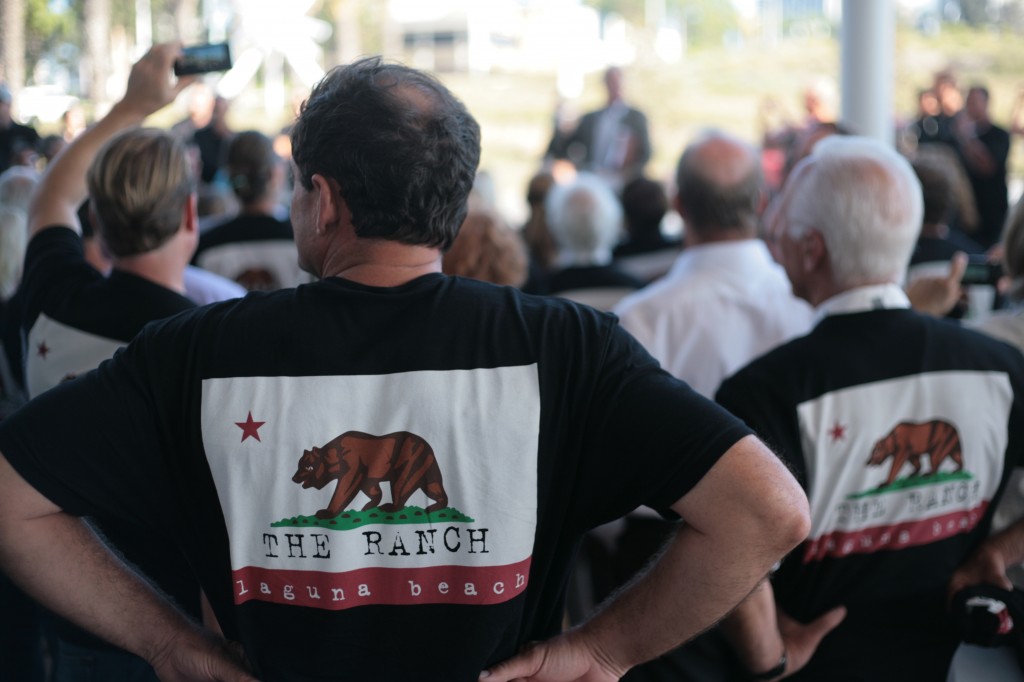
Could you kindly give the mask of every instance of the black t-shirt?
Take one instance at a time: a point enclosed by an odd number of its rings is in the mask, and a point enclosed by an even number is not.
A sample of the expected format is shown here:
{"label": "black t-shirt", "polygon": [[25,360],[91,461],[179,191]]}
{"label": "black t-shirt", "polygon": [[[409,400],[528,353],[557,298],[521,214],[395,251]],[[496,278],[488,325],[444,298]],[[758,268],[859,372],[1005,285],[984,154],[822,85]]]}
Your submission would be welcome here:
{"label": "black t-shirt", "polygon": [[53,228],[41,231],[30,241],[26,254],[24,275],[18,293],[22,300],[22,328],[26,339],[25,354],[26,385],[31,398],[62,381],[88,371],[113,354],[115,350],[132,339],[145,324],[194,307],[194,303],[184,296],[142,277],[116,269],[106,278],[85,261],[81,238],[69,228]]}
{"label": "black t-shirt", "polygon": [[812,530],[808,539],[788,556],[772,581],[780,608],[805,623],[840,603],[848,608],[846,620],[822,642],[807,668],[793,678],[804,680],[944,680],[957,640],[945,612],[945,589],[954,570],[987,534],[992,510],[1024,446],[1024,413],[1017,397],[1024,388],[1024,360],[1016,349],[947,321],[932,319],[902,308],[830,315],[808,335],[791,342],[755,361],[723,383],[716,397],[790,463],[811,501]]}
{"label": "black t-shirt", "polygon": [[[360,679],[475,680],[481,669],[560,629],[565,585],[581,534],[644,503],[663,510],[689,491],[727,449],[750,432],[735,419],[664,372],[610,314],[453,276],[427,275],[400,287],[380,289],[334,279],[198,309],[150,326],[98,371],[48,393],[0,427],[0,449],[27,480],[68,512],[133,518],[176,539],[198,573],[227,636],[242,641],[263,679],[313,680],[341,674]],[[78,432],[73,449],[40,424],[66,413],[60,432]]]}
{"label": "black t-shirt", "polygon": [[[81,239],[73,230],[61,227],[43,230],[30,241],[26,255],[25,272],[17,297],[21,300],[23,333],[26,340],[26,385],[32,398],[61,383],[88,372],[130,341],[146,323],[196,307],[194,303],[182,295],[141,277],[116,269],[106,278],[85,262]],[[180,552],[169,543],[166,537],[133,520],[98,514],[95,520],[99,531],[133,563],[138,566],[181,606],[194,615],[199,613],[198,584]],[[95,646],[102,643],[69,624],[61,624],[62,637]],[[101,403],[91,406],[103,413],[107,405]],[[72,405],[70,411],[81,411],[84,405]],[[90,430],[92,425],[82,424],[83,430]],[[79,457],[84,453],[71,446]]]}

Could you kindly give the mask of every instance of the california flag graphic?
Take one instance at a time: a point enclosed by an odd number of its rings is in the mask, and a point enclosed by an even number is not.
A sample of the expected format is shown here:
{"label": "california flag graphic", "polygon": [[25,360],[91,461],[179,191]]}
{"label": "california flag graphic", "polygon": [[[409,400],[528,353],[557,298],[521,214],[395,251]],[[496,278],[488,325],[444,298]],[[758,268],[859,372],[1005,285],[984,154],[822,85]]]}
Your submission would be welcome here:
{"label": "california flag graphic", "polygon": [[496,604],[513,598],[525,591],[535,533],[539,391],[536,365],[498,368],[351,376],[219,378],[202,382],[202,437],[229,533],[235,603],[258,600],[336,610],[366,605],[455,604]]}
{"label": "california flag graphic", "polygon": [[945,371],[889,380],[834,391],[797,406],[802,445],[807,461],[808,489],[812,512],[812,527],[803,558],[805,562],[925,544],[968,532],[980,522],[998,487],[1002,475],[1007,439],[1006,427],[1013,398],[1008,376],[999,372]]}

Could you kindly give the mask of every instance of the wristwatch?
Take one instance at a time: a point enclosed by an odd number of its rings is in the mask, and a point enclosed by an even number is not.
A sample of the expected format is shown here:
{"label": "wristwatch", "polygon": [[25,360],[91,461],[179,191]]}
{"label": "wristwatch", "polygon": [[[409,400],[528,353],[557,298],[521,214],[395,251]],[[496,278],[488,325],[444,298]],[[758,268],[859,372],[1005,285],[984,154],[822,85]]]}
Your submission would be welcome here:
{"label": "wristwatch", "polygon": [[787,651],[784,649],[777,665],[767,671],[751,674],[750,677],[753,680],[769,680],[779,676],[786,672],[787,664],[788,660]]}

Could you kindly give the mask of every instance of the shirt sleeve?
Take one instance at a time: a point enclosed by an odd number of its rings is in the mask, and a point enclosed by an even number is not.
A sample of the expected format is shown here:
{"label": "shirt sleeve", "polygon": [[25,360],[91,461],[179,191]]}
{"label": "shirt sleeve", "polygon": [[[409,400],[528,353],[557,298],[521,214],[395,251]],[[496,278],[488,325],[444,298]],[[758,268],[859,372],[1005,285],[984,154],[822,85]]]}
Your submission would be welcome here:
{"label": "shirt sleeve", "polygon": [[0,424],[0,451],[25,480],[51,501],[70,514],[123,519],[143,524],[167,523],[171,507],[168,495],[168,452],[174,448],[161,437],[167,426],[161,426],[149,382],[136,363],[140,348],[123,349],[88,374],[47,391]]}
{"label": "shirt sleeve", "polygon": [[584,496],[600,522],[620,517],[644,503],[666,514],[669,507],[691,490],[729,448],[752,432],[726,411],[662,369],[635,339],[613,322],[607,329],[607,344],[594,392],[584,445],[582,485],[593,493]]}
{"label": "shirt sleeve", "polygon": [[28,327],[42,311],[63,305],[68,292],[102,279],[102,275],[90,266],[85,259],[82,241],[78,234],[69,227],[45,228],[30,240],[26,253],[24,273],[20,287],[25,291],[25,322]]}

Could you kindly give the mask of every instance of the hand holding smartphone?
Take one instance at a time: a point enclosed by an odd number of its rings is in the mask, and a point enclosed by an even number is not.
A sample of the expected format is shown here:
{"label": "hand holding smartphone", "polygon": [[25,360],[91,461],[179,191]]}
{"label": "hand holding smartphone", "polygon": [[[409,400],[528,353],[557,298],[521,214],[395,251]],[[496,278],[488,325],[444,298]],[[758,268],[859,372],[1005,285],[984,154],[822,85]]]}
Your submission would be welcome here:
{"label": "hand holding smartphone", "polygon": [[232,65],[229,43],[210,43],[190,46],[183,48],[181,57],[174,62],[174,75],[179,76],[229,70]]}

